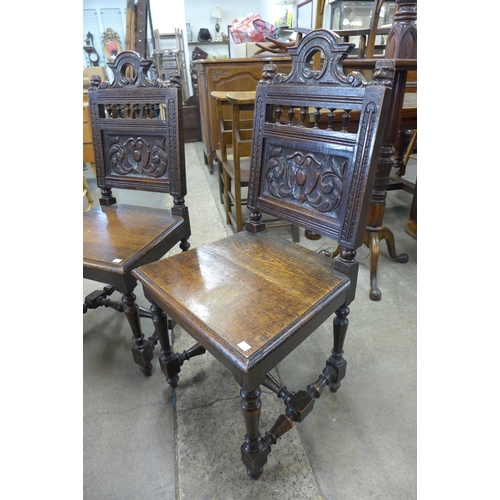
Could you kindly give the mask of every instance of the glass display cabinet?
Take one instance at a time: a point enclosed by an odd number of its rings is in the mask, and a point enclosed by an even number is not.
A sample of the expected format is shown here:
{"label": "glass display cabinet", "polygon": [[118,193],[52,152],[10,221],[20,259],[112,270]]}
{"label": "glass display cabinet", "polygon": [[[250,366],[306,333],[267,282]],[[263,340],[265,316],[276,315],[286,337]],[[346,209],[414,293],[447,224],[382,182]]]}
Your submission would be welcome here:
{"label": "glass display cabinet", "polygon": [[[356,0],[330,0],[330,29],[337,32],[343,36],[348,37],[349,41],[355,43],[357,48],[359,47],[359,40],[360,36],[367,35],[371,25],[371,20],[375,6],[380,3],[380,0],[376,1]],[[385,39],[393,23],[396,9],[396,0],[386,0],[381,4],[377,30],[378,34],[375,41],[376,45],[381,46],[385,45]],[[343,33],[349,30],[352,34]]]}
{"label": "glass display cabinet", "polygon": [[[334,30],[359,29],[366,29],[370,28],[370,24],[375,2],[363,0],[330,0],[331,14],[331,18],[330,29]],[[386,0],[381,7],[378,28],[388,27],[392,26],[396,7],[396,0]]]}

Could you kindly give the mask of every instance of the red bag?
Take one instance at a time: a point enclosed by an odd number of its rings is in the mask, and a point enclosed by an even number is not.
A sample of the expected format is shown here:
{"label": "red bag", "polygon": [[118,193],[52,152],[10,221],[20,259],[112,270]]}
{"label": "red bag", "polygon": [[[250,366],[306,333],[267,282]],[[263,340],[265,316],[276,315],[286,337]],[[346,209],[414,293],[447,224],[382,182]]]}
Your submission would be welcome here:
{"label": "red bag", "polygon": [[275,26],[262,20],[263,19],[258,19],[253,22],[255,32],[251,36],[253,42],[264,42],[266,36],[273,36],[276,30]]}
{"label": "red bag", "polygon": [[273,36],[276,30],[275,26],[262,20],[261,16],[258,14],[248,14],[242,18],[235,19],[229,29],[231,35],[235,44],[250,42],[264,42],[266,36]]}

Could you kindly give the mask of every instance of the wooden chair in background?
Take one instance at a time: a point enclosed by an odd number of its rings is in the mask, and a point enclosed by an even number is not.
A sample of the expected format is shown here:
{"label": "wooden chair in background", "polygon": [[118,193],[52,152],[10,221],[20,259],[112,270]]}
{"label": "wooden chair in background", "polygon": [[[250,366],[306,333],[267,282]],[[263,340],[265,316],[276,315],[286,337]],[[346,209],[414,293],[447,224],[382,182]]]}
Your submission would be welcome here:
{"label": "wooden chair in background", "polygon": [[220,203],[224,205],[224,188],[222,162],[227,160],[228,154],[232,156],[232,132],[231,121],[224,116],[224,108],[228,107],[227,92],[221,91],[211,91],[211,96],[216,102],[216,112],[218,127],[218,143],[216,146],[216,154],[215,159],[217,166],[217,172],[219,188]]}
{"label": "wooden chair in background", "polygon": [[89,211],[92,207],[94,201],[92,196],[90,190],[88,183],[86,179],[85,174],[83,174],[83,196],[86,197],[87,201],[87,205],[85,209],[85,212]]}
{"label": "wooden chair in background", "polygon": [[[250,217],[244,230],[220,240],[136,269],[132,273],[142,284],[151,308],[156,331],[161,347],[160,366],[172,388],[178,385],[181,364],[189,357],[173,351],[169,339],[167,318],[172,317],[196,342],[192,349],[198,354],[207,350],[231,372],[240,386],[241,404],[246,430],[241,455],[248,476],[259,479],[272,447],[280,437],[308,415],[325,388],[337,391],[346,371],[343,347],[348,325],[349,305],[355,297],[358,267],[355,250],[362,244],[366,217],[384,130],[394,65],[387,61],[378,61],[373,82],[369,83],[358,73],[349,78],[342,72],[342,61],[353,47],[329,30],[316,30],[305,35],[298,46],[290,50],[292,69],[288,76],[278,75],[276,65],[266,65],[262,81],[257,87],[248,202]],[[272,376],[270,371],[328,319],[333,316],[333,349],[319,377],[304,390],[293,392]],[[263,213],[336,239],[342,248],[339,259],[332,259],[281,237],[265,226]],[[260,433],[261,385],[283,398],[285,409],[268,432]],[[316,109],[318,114],[326,114],[327,127],[306,127],[302,122],[282,124],[280,117],[283,107],[301,110]],[[329,120],[335,109],[359,111],[360,117],[355,131],[349,133]],[[318,72],[311,70],[311,59],[322,51],[324,68]]]}
{"label": "wooden chair in background", "polygon": [[[220,196],[220,202],[224,205],[224,171],[222,167],[223,163],[228,161],[233,161],[233,138],[232,121],[233,111],[231,102],[228,99],[228,91],[212,91],[211,96],[216,102],[216,112],[218,127],[217,133],[216,158],[218,170],[218,176]],[[239,128],[252,131],[253,127],[253,106],[246,114],[245,118],[239,116]],[[248,175],[247,178],[242,180],[242,187],[248,186]],[[225,223],[230,224],[228,217]],[[243,95],[251,95],[252,93],[245,93]],[[233,94],[233,98],[240,93]]]}
{"label": "wooden chair in background", "polygon": [[[249,184],[249,171],[254,122],[255,96],[255,91],[227,92],[224,98],[218,97],[218,104],[227,103],[231,110],[231,120],[224,120],[224,131],[221,124],[221,143],[232,141],[231,153],[224,154],[224,146],[221,146],[222,188],[224,205],[226,216],[226,223],[231,225],[234,233],[242,230],[247,217],[243,210],[247,202],[246,191]],[[299,242],[299,227],[277,218],[266,218],[266,225],[268,229],[290,228],[293,242]],[[227,134],[229,125],[231,134]]]}
{"label": "wooden chair in background", "polygon": [[243,206],[246,205],[247,199],[242,190],[248,187],[250,164],[250,157],[252,145],[253,123],[255,100],[255,92],[227,92],[227,100],[231,107],[231,120],[232,154],[222,161],[223,179],[223,195],[226,223],[231,225],[234,232],[240,232],[243,228]]}
{"label": "wooden chair in background", "polygon": [[[145,340],[139,318],[144,315],[150,317],[149,311],[139,307],[133,292],[137,283],[131,273],[136,267],[160,259],[178,242],[183,251],[189,248],[190,225],[187,207],[184,202],[186,186],[182,110],[182,92],[177,77],[168,82],[150,81],[145,77],[153,61],[143,59],[135,52],[123,50],[109,66],[115,75],[112,83],[104,82],[98,77],[94,79],[88,93],[98,185],[101,190],[100,206],[83,214],[83,277],[108,285],[102,290],[96,290],[84,299],[84,313],[103,305],[124,312],[132,330],[134,343],[132,349],[134,360],[145,375],[151,374],[154,343],[156,339]],[[118,203],[112,192],[112,188],[168,193],[173,197],[172,209],[144,207]],[[115,302],[108,298],[116,290],[122,294],[121,302]]]}
{"label": "wooden chair in background", "polygon": [[[383,52],[385,51],[385,45],[383,42],[383,36],[389,35],[390,27],[379,27],[379,24],[381,9],[385,2],[385,0],[373,0],[373,5],[369,28],[361,29],[354,29],[336,30],[337,34],[343,37],[344,41],[350,41],[350,37],[354,37],[359,36],[358,53],[358,58],[363,59],[369,59],[374,57],[377,50],[382,53],[381,57],[383,57]],[[381,35],[382,43],[376,44],[376,38]]]}
{"label": "wooden chair in background", "polygon": [[[88,104],[88,100],[86,100],[86,94],[84,94],[83,111],[83,170],[85,171],[89,164],[90,165],[96,177],[95,164],[95,158],[93,149],[91,128]],[[89,188],[85,173],[83,173],[83,195],[87,200],[87,204],[85,211],[91,210],[94,201]],[[104,68],[102,68],[101,73],[105,74]]]}

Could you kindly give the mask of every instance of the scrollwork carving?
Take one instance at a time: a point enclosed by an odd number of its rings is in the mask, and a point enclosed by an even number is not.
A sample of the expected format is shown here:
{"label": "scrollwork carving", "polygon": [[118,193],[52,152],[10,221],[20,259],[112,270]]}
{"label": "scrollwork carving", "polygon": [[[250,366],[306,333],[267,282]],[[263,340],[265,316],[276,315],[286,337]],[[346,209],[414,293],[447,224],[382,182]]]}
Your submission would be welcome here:
{"label": "scrollwork carving", "polygon": [[[307,83],[312,84],[315,82],[339,84],[349,84],[356,87],[366,85],[366,81],[360,73],[354,73],[349,77],[345,75],[342,65],[342,62],[354,48],[354,44],[342,42],[342,38],[332,31],[324,29],[319,29],[309,32],[304,36],[299,45],[288,49],[288,51],[292,59],[292,68],[290,74],[282,78],[282,81],[288,83]],[[313,69],[312,64],[313,58],[318,52],[321,54],[322,66],[320,69]]]}
{"label": "scrollwork carving", "polygon": [[213,70],[211,73],[211,75],[212,79],[216,80],[227,75],[227,70]]}
{"label": "scrollwork carving", "polygon": [[341,202],[343,191],[343,173],[348,160],[324,154],[308,152],[293,151],[287,152],[283,148],[267,145],[267,160],[265,165],[264,188],[270,195],[282,199],[291,198],[301,205],[305,203],[316,210],[323,213],[335,213]]}
{"label": "scrollwork carving", "polygon": [[148,72],[153,61],[146,59],[142,59],[140,55],[136,52],[127,50],[119,53],[112,61],[108,62],[108,66],[113,73],[114,77],[111,82],[106,81],[102,82],[95,80],[91,80],[91,86],[88,91],[100,90],[108,88],[139,87],[148,88],[152,87],[159,88],[181,88],[181,76],[175,73],[170,77],[169,81],[164,81],[156,78],[151,81],[148,77]]}
{"label": "scrollwork carving", "polygon": [[162,177],[165,173],[167,169],[167,156],[165,150],[165,140],[154,139],[150,142],[143,138],[123,138],[115,136],[110,138],[108,152],[109,164],[113,171],[121,175],[127,175],[132,174],[156,178]]}
{"label": "scrollwork carving", "polygon": [[366,80],[362,74],[360,72],[356,71],[352,71],[352,72],[348,74],[347,79],[348,83],[349,83],[354,87],[360,87],[367,84]]}

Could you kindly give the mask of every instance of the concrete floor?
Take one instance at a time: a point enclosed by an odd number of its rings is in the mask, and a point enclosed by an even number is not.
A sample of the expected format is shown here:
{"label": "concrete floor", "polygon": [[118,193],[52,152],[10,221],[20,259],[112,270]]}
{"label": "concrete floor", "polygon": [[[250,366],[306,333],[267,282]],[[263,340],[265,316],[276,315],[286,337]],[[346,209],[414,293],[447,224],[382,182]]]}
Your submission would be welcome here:
{"label": "concrete floor", "polygon": [[[378,282],[383,299],[376,303],[369,299],[369,249],[363,246],[358,253],[360,264],[357,297],[351,306],[350,323],[345,348],[348,369],[340,390],[335,395],[325,391],[306,420],[281,438],[270,454],[260,481],[252,481],[246,476],[239,449],[244,437],[244,425],[240,409],[239,387],[228,372],[207,353],[184,364],[178,388],[174,391],[166,383],[157,363],[158,350],[155,355],[153,376],[144,377],[133,362],[130,351],[131,335],[125,316],[110,309],[93,310],[83,315],[83,374],[84,416],[83,494],[86,500],[138,499],[235,500],[251,499],[404,500],[417,498],[417,399],[416,382],[417,314],[417,242],[405,233],[404,224],[410,209],[411,195],[401,191],[388,192],[385,222],[395,235],[397,251],[409,254],[409,263],[401,264],[392,261],[383,242],[378,270]],[[231,234],[222,217],[216,174],[210,175],[203,163],[202,143],[188,143],[186,147],[189,191],[185,201],[189,207],[193,234],[190,240],[193,247]],[[276,374],[290,390],[302,390],[319,376],[332,346],[332,320],[328,321],[276,368]],[[262,394],[262,430],[269,429],[283,409],[281,401],[264,388]],[[167,196],[115,190],[118,200],[160,207],[169,202]],[[194,343],[185,332],[176,326],[173,342],[176,351],[182,351]],[[312,242],[301,236],[301,243],[318,250],[332,248],[335,244],[325,238]],[[96,204],[99,196],[92,172],[89,168],[85,173]],[[102,286],[83,279],[83,296]],[[139,286],[136,291],[139,304],[149,307]],[[149,320],[143,319],[144,331],[148,337],[153,331]],[[410,179],[417,169],[412,167],[408,173]]]}

